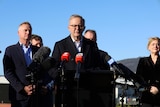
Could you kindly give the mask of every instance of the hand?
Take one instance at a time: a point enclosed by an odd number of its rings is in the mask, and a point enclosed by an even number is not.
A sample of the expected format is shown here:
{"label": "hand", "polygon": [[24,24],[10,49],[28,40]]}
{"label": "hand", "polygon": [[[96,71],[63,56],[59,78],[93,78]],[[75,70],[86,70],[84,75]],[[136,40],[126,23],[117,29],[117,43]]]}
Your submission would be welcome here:
{"label": "hand", "polygon": [[159,91],[157,87],[153,86],[151,86],[150,91],[152,94],[156,95]]}
{"label": "hand", "polygon": [[34,91],[35,87],[34,85],[27,85],[29,86],[25,86],[24,89],[27,94],[28,95],[32,95],[33,91]]}

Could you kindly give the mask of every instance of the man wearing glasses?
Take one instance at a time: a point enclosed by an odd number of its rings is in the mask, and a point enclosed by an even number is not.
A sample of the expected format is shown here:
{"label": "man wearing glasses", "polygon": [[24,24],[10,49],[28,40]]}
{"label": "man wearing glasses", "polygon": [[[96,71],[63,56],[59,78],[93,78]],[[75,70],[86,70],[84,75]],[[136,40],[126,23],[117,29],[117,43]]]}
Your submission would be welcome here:
{"label": "man wearing glasses", "polygon": [[[78,107],[76,106],[83,107],[97,107],[97,102],[94,101],[97,99],[90,100],[93,98],[89,90],[90,86],[89,81],[88,81],[86,76],[82,74],[87,70],[88,69],[93,69],[97,67],[98,65],[99,60],[98,49],[96,43],[85,38],[84,38],[82,34],[85,28],[85,21],[82,16],[78,15],[72,15],[69,20],[68,27],[69,32],[70,32],[69,36],[55,43],[54,49],[52,55],[52,57],[56,60],[56,64],[57,66],[52,69],[50,73],[52,77],[56,77],[55,85],[56,83],[57,85],[57,90],[55,99],[56,107],[59,107],[63,105],[65,107]],[[83,60],[81,64],[79,81],[77,82],[75,79],[75,74],[77,66],[76,61],[75,63],[75,58],[78,53],[82,53],[83,55]],[[65,52],[69,52],[70,56],[68,62],[63,63],[64,77],[65,77],[63,82],[62,84],[61,77],[61,70],[58,70],[59,67],[62,61],[61,60],[61,55]],[[62,89],[61,87],[66,87]],[[55,72],[59,71],[58,72],[58,73]],[[81,72],[81,71],[85,71],[83,72]]]}

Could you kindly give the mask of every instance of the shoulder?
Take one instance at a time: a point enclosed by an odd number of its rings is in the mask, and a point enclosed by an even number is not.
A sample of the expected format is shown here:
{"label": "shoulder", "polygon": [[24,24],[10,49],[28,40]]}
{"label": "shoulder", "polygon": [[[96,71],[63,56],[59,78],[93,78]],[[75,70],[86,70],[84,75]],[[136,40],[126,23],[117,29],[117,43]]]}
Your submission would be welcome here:
{"label": "shoulder", "polygon": [[151,57],[140,57],[139,60],[147,60]]}
{"label": "shoulder", "polygon": [[9,45],[11,46],[6,47],[6,50],[13,50],[18,47],[20,46],[18,42],[17,44]]}
{"label": "shoulder", "polygon": [[67,37],[62,39],[56,42],[55,44],[62,44],[66,42],[71,40],[70,36]]}
{"label": "shoulder", "polygon": [[140,57],[139,59],[139,63],[146,63],[150,61],[150,57]]}

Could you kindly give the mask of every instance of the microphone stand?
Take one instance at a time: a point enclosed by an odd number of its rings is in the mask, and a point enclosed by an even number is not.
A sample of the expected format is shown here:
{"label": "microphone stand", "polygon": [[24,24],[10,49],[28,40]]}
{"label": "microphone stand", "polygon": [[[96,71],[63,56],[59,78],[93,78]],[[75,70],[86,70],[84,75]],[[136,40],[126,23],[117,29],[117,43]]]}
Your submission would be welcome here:
{"label": "microphone stand", "polygon": [[124,107],[124,101],[125,93],[128,87],[127,84],[127,79],[125,77],[125,84],[124,84],[121,96],[123,98],[120,99],[121,105],[121,107]]}
{"label": "microphone stand", "polygon": [[77,107],[79,106],[79,79],[80,75],[79,71],[80,69],[80,65],[79,64],[81,63],[79,62],[78,61],[79,65],[78,63],[77,66],[75,75],[75,79],[77,82],[77,100],[76,104],[77,102]]}
{"label": "microphone stand", "polygon": [[61,105],[60,103],[61,107],[65,107],[66,103],[65,105],[64,97],[66,88],[65,85],[65,74],[63,66],[61,65],[58,70],[60,71],[60,88],[59,86],[61,93]]}
{"label": "microphone stand", "polygon": [[38,93],[39,91],[40,86],[39,88],[39,81],[38,80],[39,76],[38,78],[39,74],[37,73],[41,72],[39,70],[41,69],[38,68],[40,63],[36,62],[35,64],[34,62],[34,67],[36,68],[27,68],[30,72],[30,74],[26,75],[26,78],[30,79],[30,80],[32,86],[33,92],[31,96],[31,101],[32,99],[31,106],[32,107],[38,107],[39,106],[39,102],[38,104],[39,101],[38,102],[39,97],[38,95],[40,94]]}
{"label": "microphone stand", "polygon": [[113,79],[112,83],[113,85],[113,89],[112,102],[112,107],[116,107],[115,96],[115,92],[116,84],[115,80],[116,82],[116,76],[117,76],[115,71],[111,66],[110,70],[113,71]]}

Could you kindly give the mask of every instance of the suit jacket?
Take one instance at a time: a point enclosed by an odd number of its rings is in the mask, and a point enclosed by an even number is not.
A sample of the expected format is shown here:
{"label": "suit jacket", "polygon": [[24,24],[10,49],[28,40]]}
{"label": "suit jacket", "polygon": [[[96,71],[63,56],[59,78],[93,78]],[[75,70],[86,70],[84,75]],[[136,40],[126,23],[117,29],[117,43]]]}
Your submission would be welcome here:
{"label": "suit jacket", "polygon": [[[156,64],[153,64],[153,62],[151,58],[151,56],[147,57],[140,58],[139,63],[137,67],[137,69],[136,74],[137,74],[142,77],[145,81],[150,86],[152,85],[157,87],[159,90],[160,91],[160,63],[160,57],[158,57]],[[142,93],[142,97],[141,99],[143,103],[148,103],[153,104],[157,105],[156,104],[160,105],[160,92],[157,94],[158,95],[154,95],[149,92],[149,90],[147,90]]]}
{"label": "suit jacket", "polygon": [[[29,72],[27,69],[27,66],[23,52],[23,50],[19,43],[18,43],[14,45],[12,45],[6,48],[3,60],[4,70],[4,75],[6,78],[10,83],[9,92],[9,96],[10,100],[20,100],[27,99],[28,97],[25,93],[23,89],[24,87],[25,86],[30,84],[30,79],[29,81],[26,77],[27,74],[28,76]],[[32,55],[34,55],[34,54],[38,49],[37,47],[33,46],[31,46],[32,50]]]}
{"label": "suit jacket", "polygon": [[[70,58],[69,62],[65,63],[64,67],[66,71],[67,70],[76,70],[76,66],[75,59],[76,54],[78,53],[75,45],[72,40],[70,36],[69,36],[64,39],[55,43],[55,45],[52,56],[53,56],[54,59],[58,62],[60,62],[61,56],[64,52],[69,52],[70,54]],[[81,52],[83,53],[83,60],[82,67],[86,69],[96,67],[98,63],[98,59],[99,60],[97,56],[98,56],[98,50],[97,45],[93,42],[83,37],[82,42]]]}
{"label": "suit jacket", "polygon": [[[55,43],[55,44],[52,56],[53,56],[53,59],[55,59],[57,63],[55,68],[52,72],[53,75],[55,75],[57,71],[57,68],[59,68],[59,67],[61,56],[64,52],[69,52],[70,54],[70,58],[68,62],[64,63],[63,67],[64,71],[64,81],[60,81],[62,80],[61,71],[62,73],[61,69],[59,70],[58,70],[59,74],[56,79],[55,83],[57,86],[58,87],[56,91],[57,91],[55,99],[55,103],[56,107],[61,107],[59,106],[63,103],[67,105],[67,106],[64,107],[76,107],[77,105],[77,87],[78,89],[79,107],[90,107],[88,106],[96,107],[104,104],[101,98],[96,96],[98,96],[98,94],[99,90],[94,90],[98,88],[93,87],[96,85],[92,83],[98,80],[94,74],[93,73],[93,78],[91,74],[92,74],[91,72],[98,69],[100,62],[100,56],[105,56],[103,55],[99,55],[100,53],[96,43],[92,41],[83,37],[82,42],[81,52],[83,53],[83,61],[81,65],[80,75],[78,83],[74,80],[77,65],[76,65],[75,61],[75,57],[78,52],[77,51],[76,47],[71,38],[71,36],[68,36],[62,40]],[[55,77],[56,76],[52,76],[53,77]],[[100,106],[103,107],[105,106]],[[78,84],[78,88],[77,86]]]}

